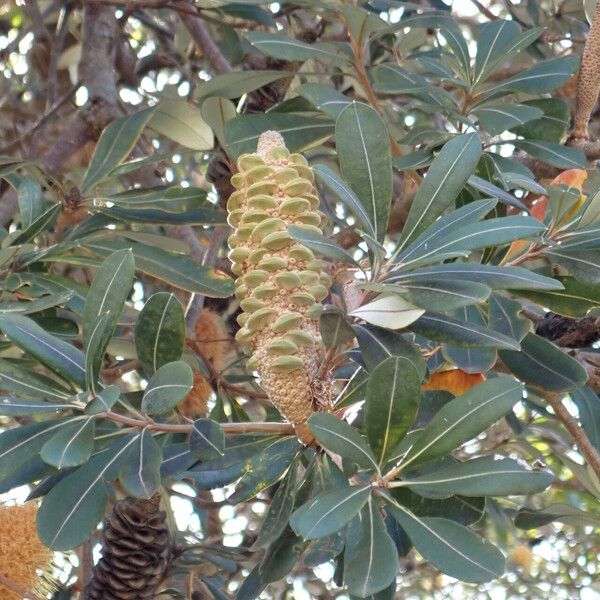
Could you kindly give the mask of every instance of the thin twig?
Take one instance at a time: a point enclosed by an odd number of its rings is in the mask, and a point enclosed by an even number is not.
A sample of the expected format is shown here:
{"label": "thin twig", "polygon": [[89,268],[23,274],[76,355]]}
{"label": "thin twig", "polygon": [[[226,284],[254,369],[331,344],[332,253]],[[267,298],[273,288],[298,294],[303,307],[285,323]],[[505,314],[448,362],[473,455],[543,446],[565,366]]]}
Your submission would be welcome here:
{"label": "thin twig", "polygon": [[540,391],[541,393],[553,409],[555,414],[572,436],[579,450],[586,460],[598,478],[600,478],[600,455],[589,439],[586,433],[575,420],[564,406],[561,395],[554,393]]}

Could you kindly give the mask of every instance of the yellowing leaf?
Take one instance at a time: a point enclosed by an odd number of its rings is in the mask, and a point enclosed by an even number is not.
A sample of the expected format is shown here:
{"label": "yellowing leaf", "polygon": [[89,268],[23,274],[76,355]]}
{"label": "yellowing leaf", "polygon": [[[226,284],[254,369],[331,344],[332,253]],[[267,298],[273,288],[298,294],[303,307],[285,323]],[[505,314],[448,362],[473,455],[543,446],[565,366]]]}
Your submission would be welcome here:
{"label": "yellowing leaf", "polygon": [[389,296],[381,296],[377,299],[357,309],[349,315],[360,318],[371,324],[391,329],[400,329],[409,325],[423,315],[425,311],[408,302],[396,295]]}
{"label": "yellowing leaf", "polygon": [[452,369],[444,371],[433,373],[430,379],[427,383],[423,384],[421,389],[425,391],[435,391],[440,390],[447,391],[457,396],[467,391],[485,381],[485,376],[481,373],[468,373],[460,369]]}

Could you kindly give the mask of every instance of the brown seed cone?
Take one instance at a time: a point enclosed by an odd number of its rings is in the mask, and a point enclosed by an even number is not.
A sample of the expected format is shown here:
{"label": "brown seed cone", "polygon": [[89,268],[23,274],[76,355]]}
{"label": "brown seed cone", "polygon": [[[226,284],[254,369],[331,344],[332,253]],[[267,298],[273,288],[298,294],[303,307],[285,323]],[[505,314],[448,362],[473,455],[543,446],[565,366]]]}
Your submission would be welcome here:
{"label": "brown seed cone", "polygon": [[170,551],[170,539],[165,512],[159,510],[160,496],[157,494],[148,500],[138,500],[128,499],[118,502],[106,522],[102,538],[102,558],[95,567],[92,578],[85,591],[84,600],[149,600],[155,598],[157,588],[167,569]]}
{"label": "brown seed cone", "polygon": [[572,138],[576,139],[580,138],[585,139],[589,138],[588,124],[600,92],[600,1],[597,6],[585,45],[580,67],[577,88],[577,101]]}

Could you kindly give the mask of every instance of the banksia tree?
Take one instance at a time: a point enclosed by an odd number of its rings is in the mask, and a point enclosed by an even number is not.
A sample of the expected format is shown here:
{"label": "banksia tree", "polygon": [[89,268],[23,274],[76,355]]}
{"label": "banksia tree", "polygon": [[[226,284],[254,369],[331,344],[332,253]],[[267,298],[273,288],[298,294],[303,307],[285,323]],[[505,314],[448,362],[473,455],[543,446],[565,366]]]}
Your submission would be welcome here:
{"label": "banksia tree", "polygon": [[318,325],[318,303],[327,296],[331,278],[323,269],[323,263],[310,249],[295,240],[289,229],[293,227],[322,234],[322,215],[318,210],[319,200],[313,183],[314,175],[305,158],[300,154],[288,152],[281,134],[272,131],[261,134],[256,153],[243,155],[238,160],[239,172],[231,178],[235,190],[228,200],[229,224],[235,229],[229,240],[233,271],[237,276],[235,293],[244,312],[237,318],[241,328],[236,335],[236,340],[249,346],[252,352],[247,367],[258,371],[262,385],[274,405],[294,426],[298,436],[305,444],[314,440],[305,423],[315,410],[327,409],[330,405],[331,386],[315,381],[322,358],[322,346]]}

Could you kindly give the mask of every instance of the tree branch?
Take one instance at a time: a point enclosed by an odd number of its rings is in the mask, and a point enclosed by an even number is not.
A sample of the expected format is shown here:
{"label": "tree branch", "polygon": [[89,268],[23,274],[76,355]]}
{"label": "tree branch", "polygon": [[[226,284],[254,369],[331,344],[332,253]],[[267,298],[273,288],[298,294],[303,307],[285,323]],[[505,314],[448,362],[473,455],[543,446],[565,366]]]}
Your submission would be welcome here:
{"label": "tree branch", "polygon": [[586,460],[598,478],[600,478],[600,455],[589,439],[585,432],[570,414],[563,404],[561,395],[553,393],[541,391],[541,393],[553,409],[555,414],[572,436],[579,450]]}

